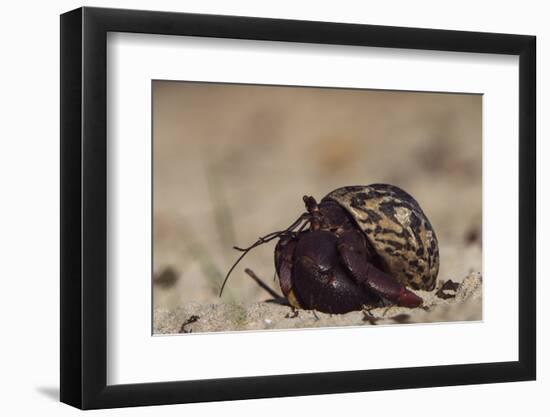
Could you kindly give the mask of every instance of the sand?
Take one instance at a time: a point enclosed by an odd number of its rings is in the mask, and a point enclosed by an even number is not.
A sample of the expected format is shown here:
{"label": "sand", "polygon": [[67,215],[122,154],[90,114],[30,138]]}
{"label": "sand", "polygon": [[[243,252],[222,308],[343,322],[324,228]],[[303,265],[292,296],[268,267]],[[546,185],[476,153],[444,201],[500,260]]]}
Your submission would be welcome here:
{"label": "sand", "polygon": [[191,303],[175,308],[156,308],[154,312],[154,333],[159,334],[257,330],[306,328],[420,323],[482,320],[482,281],[480,273],[471,273],[460,284],[449,281],[440,281],[433,292],[414,291],[424,299],[423,307],[413,309],[395,306],[380,307],[342,314],[326,314],[311,310],[297,310],[285,305],[267,301],[248,304],[229,303],[209,304]]}

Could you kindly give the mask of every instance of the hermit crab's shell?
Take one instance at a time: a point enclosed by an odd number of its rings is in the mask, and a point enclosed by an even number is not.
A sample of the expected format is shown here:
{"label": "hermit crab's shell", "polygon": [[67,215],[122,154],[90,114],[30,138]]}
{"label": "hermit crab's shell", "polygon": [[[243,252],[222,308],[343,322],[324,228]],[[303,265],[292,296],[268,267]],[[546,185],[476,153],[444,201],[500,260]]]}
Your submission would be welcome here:
{"label": "hermit crab's shell", "polygon": [[349,212],[359,227],[365,234],[370,244],[378,256],[378,262],[383,269],[397,279],[403,284],[414,289],[432,290],[435,285],[439,267],[439,257],[438,242],[433,228],[416,200],[409,194],[395,186],[383,184],[374,184],[366,186],[350,186],[337,189],[328,194],[323,200],[331,199],[337,202]]}

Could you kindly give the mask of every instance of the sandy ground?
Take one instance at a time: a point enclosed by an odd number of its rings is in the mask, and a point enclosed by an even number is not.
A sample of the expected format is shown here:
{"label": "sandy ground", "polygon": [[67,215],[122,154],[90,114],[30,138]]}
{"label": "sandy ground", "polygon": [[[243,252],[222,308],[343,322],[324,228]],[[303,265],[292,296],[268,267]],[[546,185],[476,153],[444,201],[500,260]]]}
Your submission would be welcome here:
{"label": "sandy ground", "polygon": [[[460,282],[470,274],[482,272],[481,197],[481,97],[475,95],[395,92],[360,90],[318,89],[166,82],[156,82],[154,86],[153,144],[154,148],[153,195],[153,295],[155,332],[179,332],[183,322],[193,316],[202,317],[188,327],[194,331],[230,330],[240,328],[224,315],[244,317],[244,328],[266,328],[265,319],[272,328],[363,323],[363,312],[308,321],[309,312],[299,312],[299,318],[286,319],[288,308],[264,302],[267,294],[243,272],[249,267],[276,291],[279,287],[274,274],[273,256],[274,241],[252,251],[235,270],[221,299],[218,294],[223,277],[238,255],[233,246],[246,246],[261,236],[289,225],[303,212],[302,196],[306,193],[319,199],[335,188],[345,185],[388,183],[401,187],[416,198],[432,223],[439,240],[441,258],[439,280]],[[412,321],[428,321],[480,319],[479,308],[450,308],[444,315],[435,301],[433,316],[428,311],[408,312]]]}
{"label": "sandy ground", "polygon": [[374,325],[403,324],[437,322],[481,320],[482,310],[482,280],[479,274],[473,273],[466,277],[457,287],[449,283],[444,287],[441,281],[434,292],[415,291],[425,300],[422,307],[413,309],[395,306],[381,307],[352,312],[345,314],[326,314],[311,310],[295,310],[290,307],[272,302],[261,302],[248,305],[235,303],[209,304],[190,303],[173,309],[157,308],[154,312],[154,334],[231,331],[326,327]]}

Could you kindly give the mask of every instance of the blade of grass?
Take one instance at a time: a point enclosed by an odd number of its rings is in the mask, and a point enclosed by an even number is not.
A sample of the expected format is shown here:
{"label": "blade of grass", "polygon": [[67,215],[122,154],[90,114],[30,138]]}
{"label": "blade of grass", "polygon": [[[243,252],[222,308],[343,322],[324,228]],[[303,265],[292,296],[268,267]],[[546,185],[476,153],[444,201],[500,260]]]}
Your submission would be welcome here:
{"label": "blade of grass", "polygon": [[[191,226],[183,217],[180,221],[184,231],[182,237],[186,250],[191,257],[199,262],[202,271],[204,275],[208,280],[212,293],[217,295],[222,281],[223,281],[224,275],[213,260],[213,258],[206,246],[199,241]],[[229,290],[227,297],[231,300],[235,298]]]}
{"label": "blade of grass", "polygon": [[[236,236],[232,213],[226,198],[219,174],[213,165],[207,165],[206,174],[207,183],[217,232],[220,238],[220,241],[224,248],[232,248],[236,243]],[[227,255],[229,253],[224,251]]]}

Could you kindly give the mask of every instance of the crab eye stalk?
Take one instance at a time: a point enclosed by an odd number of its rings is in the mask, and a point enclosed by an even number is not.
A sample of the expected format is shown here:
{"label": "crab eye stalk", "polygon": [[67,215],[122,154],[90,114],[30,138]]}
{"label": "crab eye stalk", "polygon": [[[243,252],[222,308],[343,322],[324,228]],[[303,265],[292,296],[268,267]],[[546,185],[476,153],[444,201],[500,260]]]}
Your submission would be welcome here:
{"label": "crab eye stalk", "polygon": [[309,213],[313,214],[320,211],[319,210],[318,204],[316,201],[314,197],[305,195],[304,194],[303,198],[306,208]]}
{"label": "crab eye stalk", "polygon": [[311,217],[310,221],[311,225],[311,230],[315,231],[321,229],[322,219],[322,214],[318,204],[314,197],[305,195],[303,198],[306,208]]}

